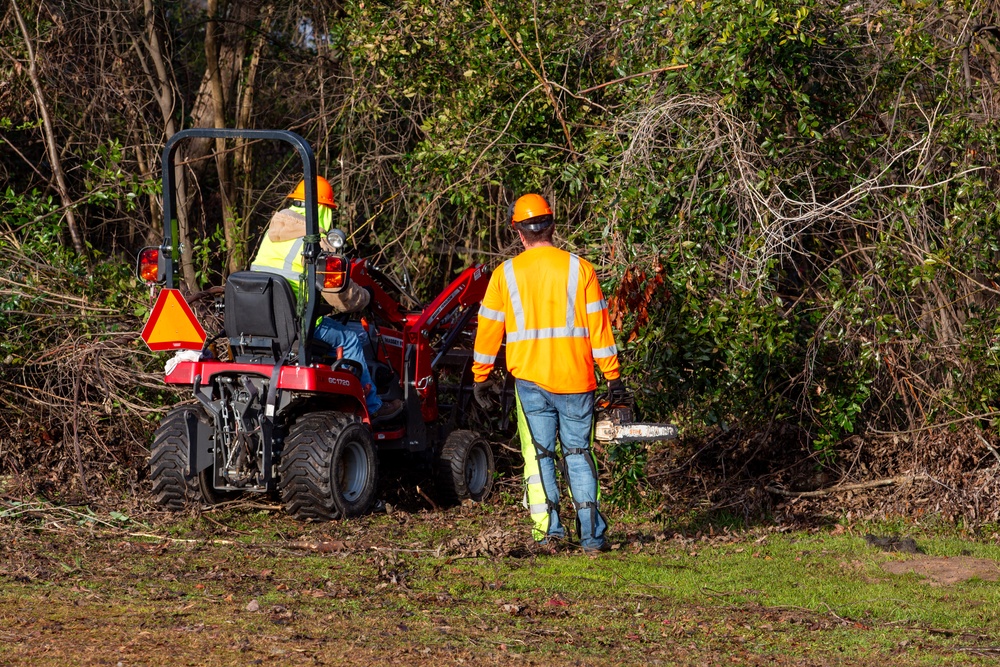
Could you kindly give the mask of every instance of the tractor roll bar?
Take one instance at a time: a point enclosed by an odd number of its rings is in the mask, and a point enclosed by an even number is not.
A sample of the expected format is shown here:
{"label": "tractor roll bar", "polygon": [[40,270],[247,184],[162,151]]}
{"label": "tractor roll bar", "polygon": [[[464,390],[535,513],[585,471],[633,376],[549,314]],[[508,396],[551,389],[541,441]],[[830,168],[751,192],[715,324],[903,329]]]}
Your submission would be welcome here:
{"label": "tractor roll bar", "polygon": [[307,241],[304,245],[303,254],[307,282],[305,311],[302,319],[299,340],[299,364],[309,365],[308,341],[315,326],[316,294],[316,259],[319,253],[319,231],[316,183],[316,164],[314,152],[306,140],[295,132],[283,130],[227,129],[193,128],[177,132],[165,143],[162,156],[163,210],[164,227],[161,256],[169,259],[163,265],[166,288],[173,288],[178,254],[173,242],[173,232],[175,220],[176,178],[180,173],[174,174],[176,152],[181,141],[188,138],[238,138],[254,140],[277,140],[291,144],[297,151],[302,161],[305,186],[306,235]]}

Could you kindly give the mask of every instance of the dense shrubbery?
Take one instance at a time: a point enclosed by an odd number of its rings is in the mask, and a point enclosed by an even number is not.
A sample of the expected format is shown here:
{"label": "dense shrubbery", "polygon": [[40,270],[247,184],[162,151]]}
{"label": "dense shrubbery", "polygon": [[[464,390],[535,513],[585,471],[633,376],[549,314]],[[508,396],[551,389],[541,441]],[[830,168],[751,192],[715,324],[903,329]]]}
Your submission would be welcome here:
{"label": "dense shrubbery", "polygon": [[[567,6],[476,7],[415,2],[351,10],[338,46],[350,58],[355,77],[376,83],[355,92],[378,123],[412,123],[412,136],[400,131],[394,167],[408,193],[400,219],[418,222],[423,234],[402,237],[412,249],[438,240],[491,251],[507,241],[498,218],[509,193],[539,188],[555,198],[569,243],[606,268],[610,290],[630,265],[664,280],[646,295],[644,283],[624,286],[627,362],[652,412],[681,416],[690,427],[704,422],[762,426],[775,420],[798,422],[825,453],[848,433],[869,428],[906,429],[977,412],[989,413],[994,383],[981,329],[996,290],[992,282],[998,216],[995,200],[997,133],[988,78],[966,90],[959,49],[969,34],[962,21],[989,21],[957,4],[919,7],[872,3],[799,2],[614,3],[587,10]],[[991,68],[989,45],[973,40],[972,61]],[[345,137],[365,139],[346,125]]]}
{"label": "dense shrubbery", "polygon": [[[829,458],[842,438],[854,432],[903,430],[981,416],[992,419],[1000,380],[995,274],[1000,226],[997,203],[996,44],[971,26],[998,22],[989,5],[967,2],[913,3],[755,0],[738,2],[474,3],[409,0],[292,7],[276,13],[263,4],[245,32],[222,34],[223,47],[243,55],[228,62],[234,86],[221,107],[226,123],[297,129],[312,142],[341,199],[341,220],[360,244],[408,267],[429,294],[462,264],[512,252],[514,240],[501,217],[514,194],[539,189],[555,202],[562,240],[599,266],[617,318],[625,365],[647,415],[680,420],[691,434],[711,425],[761,429],[777,423],[797,425],[810,445]],[[155,181],[155,150],[171,130],[149,103],[163,89],[141,82],[125,92],[130,109],[117,120],[89,116],[86,133],[74,124],[86,105],[83,83],[111,72],[60,78],[54,54],[38,59],[42,84],[60,92],[53,129],[69,145],[70,185],[84,200],[82,228],[106,252],[121,252],[114,240],[128,233],[130,250],[159,229],[154,198],[143,213],[123,215],[128,201],[145,200],[141,183]],[[226,255],[203,241],[222,237],[218,174],[194,167],[191,183],[192,274],[203,284],[220,281]],[[275,182],[278,161],[238,160],[230,175],[241,196],[230,201],[231,220],[257,221],[279,201],[288,176]],[[43,182],[18,155],[38,155],[36,112],[9,119],[5,138],[30,146],[13,152],[0,145],[1,166],[26,193]],[[172,126],[182,128],[181,106],[196,115],[208,99],[200,54],[194,49],[168,53],[180,101]],[[29,225],[13,191],[1,210],[6,258],[45,239],[60,211]],[[4,37],[5,70],[16,84],[0,94],[34,110],[27,75],[8,58],[29,59],[15,31]],[[193,44],[205,31],[167,13],[157,19],[158,30]],[[114,73],[144,82],[141,64],[125,49]],[[138,18],[114,15],[112,31],[149,38]],[[98,261],[65,288],[78,299],[103,268]],[[40,42],[70,28],[57,21],[32,27]],[[25,356],[17,334],[7,341],[4,354]],[[123,299],[132,302],[136,288],[117,274]],[[73,137],[101,136],[104,149]],[[111,48],[91,34],[86,48]],[[58,267],[76,265],[71,252]]]}

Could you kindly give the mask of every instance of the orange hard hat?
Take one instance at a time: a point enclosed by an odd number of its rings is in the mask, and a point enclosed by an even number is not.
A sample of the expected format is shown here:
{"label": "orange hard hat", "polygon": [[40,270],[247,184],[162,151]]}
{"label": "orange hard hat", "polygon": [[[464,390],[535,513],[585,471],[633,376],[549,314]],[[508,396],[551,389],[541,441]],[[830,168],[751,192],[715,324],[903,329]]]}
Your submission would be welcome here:
{"label": "orange hard hat", "polygon": [[[317,176],[316,180],[317,192],[317,200],[318,204],[322,204],[334,208],[338,208],[335,201],[333,189],[330,183],[323,177]],[[286,198],[305,201],[305,181],[302,179],[293,191]]]}
{"label": "orange hard hat", "polygon": [[512,225],[520,225],[532,231],[540,231],[553,223],[553,213],[548,203],[544,197],[534,193],[521,196],[510,206],[510,217]]}

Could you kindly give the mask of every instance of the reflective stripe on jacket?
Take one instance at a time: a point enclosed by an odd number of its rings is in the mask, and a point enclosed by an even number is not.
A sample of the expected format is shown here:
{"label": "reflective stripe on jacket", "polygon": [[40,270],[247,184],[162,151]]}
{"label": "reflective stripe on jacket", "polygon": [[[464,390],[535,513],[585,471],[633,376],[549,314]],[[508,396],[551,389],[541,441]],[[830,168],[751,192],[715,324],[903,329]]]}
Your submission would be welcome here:
{"label": "reflective stripe on jacket", "polygon": [[[300,292],[300,285],[304,272],[302,257],[304,238],[300,237],[277,242],[272,241],[269,234],[265,234],[257,254],[251,265],[251,270],[269,272],[279,274],[287,279],[297,300]],[[332,210],[324,206],[319,206],[319,225],[321,234],[326,233],[330,228],[332,221]],[[305,210],[301,207],[292,207],[274,214],[286,216],[294,215],[302,218],[303,230],[305,222]]]}
{"label": "reflective stripe on jacket", "polygon": [[506,366],[514,377],[533,382],[554,393],[582,393],[597,388],[593,367],[595,360],[606,379],[614,379],[620,376],[616,347],[605,300],[592,265],[575,255],[551,246],[543,246],[526,250],[494,271],[479,311],[477,336],[475,341],[473,372],[476,381],[486,380],[506,333]]}

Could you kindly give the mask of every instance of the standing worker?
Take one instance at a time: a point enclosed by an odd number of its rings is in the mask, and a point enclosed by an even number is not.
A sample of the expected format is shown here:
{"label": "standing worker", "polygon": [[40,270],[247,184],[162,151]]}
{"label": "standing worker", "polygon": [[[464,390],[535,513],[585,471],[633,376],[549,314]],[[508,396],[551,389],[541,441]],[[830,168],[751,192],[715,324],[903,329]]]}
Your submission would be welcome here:
{"label": "standing worker", "polygon": [[[304,270],[302,252],[305,234],[305,185],[304,180],[285,198],[292,200],[290,207],[274,213],[256,256],[251,265],[251,270],[275,273],[286,278],[297,300],[301,297],[300,284]],[[364,388],[366,406],[372,423],[385,421],[397,416],[403,411],[404,403],[398,399],[383,403],[373,383],[358,334],[332,317],[323,317],[315,328],[313,337],[330,345],[333,349],[342,348],[344,358],[355,361],[361,368],[360,379]],[[322,293],[323,299],[339,313],[359,312],[369,304],[370,296],[366,290],[351,282],[342,293]],[[324,177],[316,177],[318,218],[322,244],[326,244],[325,235],[332,227],[333,210],[337,208],[332,187]]]}
{"label": "standing worker", "polygon": [[[553,245],[554,217],[546,200],[538,194],[525,194],[507,212],[525,250],[493,272],[479,312],[474,352],[474,398],[484,408],[490,407],[490,373],[503,338],[506,333],[506,364],[515,381],[519,433],[525,465],[526,500],[534,526],[532,534],[536,543],[547,544],[549,540],[566,538],[559,514],[559,490],[556,479],[556,459],[561,450],[569,489],[576,511],[578,535],[584,552],[607,551],[607,521],[599,510],[599,492],[596,460],[591,449],[595,388],[594,361],[608,381],[609,398],[617,402],[628,395],[621,380],[617,352],[606,304],[592,264]],[[557,452],[557,433],[561,444]]]}

